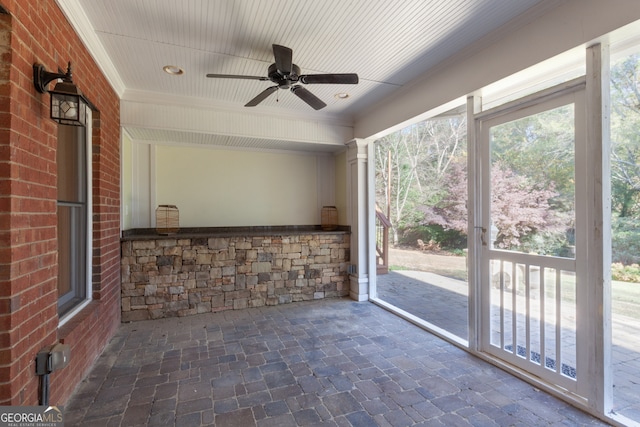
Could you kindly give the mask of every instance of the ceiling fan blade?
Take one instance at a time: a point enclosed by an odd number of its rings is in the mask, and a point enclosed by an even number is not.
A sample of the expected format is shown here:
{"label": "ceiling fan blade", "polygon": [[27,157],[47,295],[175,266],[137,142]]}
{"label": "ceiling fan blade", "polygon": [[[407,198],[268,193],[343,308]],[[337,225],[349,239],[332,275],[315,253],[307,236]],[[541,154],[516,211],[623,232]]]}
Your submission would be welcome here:
{"label": "ceiling fan blade", "polygon": [[301,86],[291,86],[291,91],[297,96],[309,105],[316,110],[319,110],[325,107],[327,105],[325,103],[305,88]]}
{"label": "ceiling fan blade", "polygon": [[206,77],[211,78],[217,78],[238,79],[255,80],[268,81],[269,79],[268,77],[254,76],[237,75],[217,74],[207,74]]}
{"label": "ceiling fan blade", "polygon": [[353,73],[346,74],[323,74],[301,75],[298,80],[306,84],[357,84],[359,81],[358,75]]}
{"label": "ceiling fan blade", "polygon": [[292,68],[292,49],[284,46],[273,44],[273,49],[275,60],[277,70],[284,76],[291,74]]}
{"label": "ceiling fan blade", "polygon": [[274,92],[278,90],[278,86],[271,86],[266,89],[259,94],[245,105],[245,107],[251,107],[256,106]]}

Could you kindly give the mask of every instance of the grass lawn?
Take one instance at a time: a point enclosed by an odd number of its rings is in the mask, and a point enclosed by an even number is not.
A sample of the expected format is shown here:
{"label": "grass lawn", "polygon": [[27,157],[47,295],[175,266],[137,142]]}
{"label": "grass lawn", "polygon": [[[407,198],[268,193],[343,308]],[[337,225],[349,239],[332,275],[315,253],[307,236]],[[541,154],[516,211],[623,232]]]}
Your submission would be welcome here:
{"label": "grass lawn", "polygon": [[[640,283],[612,281],[612,313],[615,315],[622,315],[640,320]],[[562,273],[563,291],[563,300],[567,302],[575,302],[575,275],[572,273]],[[545,274],[546,292],[551,294],[555,294],[555,273]]]}

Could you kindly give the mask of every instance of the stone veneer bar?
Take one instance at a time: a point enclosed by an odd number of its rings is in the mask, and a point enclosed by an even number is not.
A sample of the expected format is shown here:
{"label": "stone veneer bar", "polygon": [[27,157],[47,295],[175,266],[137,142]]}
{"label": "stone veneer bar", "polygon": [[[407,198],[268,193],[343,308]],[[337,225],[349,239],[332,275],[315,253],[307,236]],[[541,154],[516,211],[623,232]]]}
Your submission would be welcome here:
{"label": "stone veneer bar", "polygon": [[347,272],[350,248],[350,234],[347,230],[320,231],[318,227],[239,227],[235,228],[197,228],[181,230],[178,234],[167,236],[157,235],[153,229],[130,230],[125,233],[121,241],[121,297],[123,322],[189,315],[225,310],[283,304],[298,301],[345,296],[349,294],[349,278]]}

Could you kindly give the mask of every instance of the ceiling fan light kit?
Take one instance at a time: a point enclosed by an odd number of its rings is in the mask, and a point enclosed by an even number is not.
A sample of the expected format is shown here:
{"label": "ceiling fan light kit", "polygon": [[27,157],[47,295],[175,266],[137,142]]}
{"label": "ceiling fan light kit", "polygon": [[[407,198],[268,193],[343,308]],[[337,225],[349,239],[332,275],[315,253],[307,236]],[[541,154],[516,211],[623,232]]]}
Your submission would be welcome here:
{"label": "ceiling fan light kit", "polygon": [[301,71],[299,67],[292,62],[292,50],[287,47],[274,44],[273,47],[275,62],[268,67],[268,77],[260,76],[253,76],[218,74],[207,74],[207,78],[223,78],[268,81],[275,83],[275,86],[271,86],[260,93],[246,104],[245,107],[251,107],[256,106],[279,89],[288,89],[306,103],[316,110],[326,107],[324,102],[298,83],[307,84],[357,84],[359,80],[358,75],[354,73],[336,74],[317,74],[301,75]]}

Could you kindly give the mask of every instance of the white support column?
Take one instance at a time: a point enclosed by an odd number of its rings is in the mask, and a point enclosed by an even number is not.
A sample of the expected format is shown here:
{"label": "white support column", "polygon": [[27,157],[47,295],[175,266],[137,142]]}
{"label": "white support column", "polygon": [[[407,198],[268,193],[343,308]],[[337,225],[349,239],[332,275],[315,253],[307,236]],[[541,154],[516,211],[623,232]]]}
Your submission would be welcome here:
{"label": "white support column", "polygon": [[376,226],[376,211],[375,178],[376,174],[375,159],[375,145],[373,140],[369,140],[367,146],[367,192],[367,201],[366,208],[368,245],[367,248],[367,257],[369,276],[369,298],[377,298],[377,287],[376,283],[377,277],[377,242],[376,237],[377,233]]}
{"label": "white support column", "polygon": [[482,220],[481,213],[481,202],[480,198],[482,181],[476,176],[479,169],[479,139],[476,131],[475,114],[481,112],[481,98],[477,96],[468,96],[467,101],[467,152],[468,212],[467,254],[468,286],[469,297],[468,306],[468,346],[473,351],[478,351],[480,347],[480,338],[478,332],[481,324],[480,319],[481,306],[480,287],[481,274],[480,267],[480,253]]}
{"label": "white support column", "polygon": [[[368,301],[371,275],[370,256],[371,252],[369,206],[370,201],[368,179],[368,147],[370,140],[356,139],[347,143],[348,148],[347,157],[347,212],[349,224],[351,228],[351,263],[355,269],[350,276],[350,297],[357,301]],[[373,242],[373,251],[375,251],[375,242]]]}
{"label": "white support column", "polygon": [[586,302],[577,306],[585,308],[578,313],[587,321],[579,321],[578,325],[586,325],[584,332],[589,347],[587,364],[588,372],[578,374],[588,376],[587,398],[589,406],[599,413],[609,414],[612,408],[611,321],[611,229],[610,224],[611,206],[610,181],[610,101],[608,84],[610,80],[609,47],[599,44],[587,48],[586,63],[586,136],[586,167],[588,171],[586,185],[587,241],[587,287]]}

